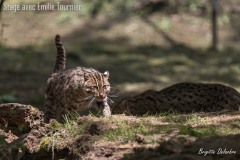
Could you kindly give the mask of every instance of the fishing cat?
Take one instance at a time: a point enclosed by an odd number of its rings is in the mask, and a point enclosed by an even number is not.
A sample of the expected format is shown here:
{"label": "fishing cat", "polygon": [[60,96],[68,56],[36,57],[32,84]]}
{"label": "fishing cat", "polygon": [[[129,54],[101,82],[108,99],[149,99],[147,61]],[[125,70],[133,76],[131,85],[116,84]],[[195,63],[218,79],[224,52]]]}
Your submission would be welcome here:
{"label": "fishing cat", "polygon": [[55,119],[61,123],[63,119],[63,115],[67,114],[68,112],[75,111],[79,112],[91,106],[94,102],[99,103],[103,106],[102,112],[104,116],[111,116],[111,111],[108,102],[109,98],[107,97],[110,91],[109,74],[108,70],[102,73],[92,68],[78,67],[70,69],[65,69],[66,55],[65,50],[59,35],[56,35],[55,40],[57,51],[57,56],[55,65],[54,70],[50,77],[47,81],[46,87],[45,102],[45,121],[47,122],[51,119]]}
{"label": "fishing cat", "polygon": [[183,83],[178,83],[161,90],[157,91],[150,90],[138,95],[132,97],[128,97],[118,101],[113,105],[112,112],[115,114],[119,114],[124,113],[128,115],[140,115],[148,114],[152,115],[166,112],[184,113],[199,112],[209,112],[225,110],[239,110],[240,102],[240,93],[233,88],[220,84],[199,83],[181,82]]}

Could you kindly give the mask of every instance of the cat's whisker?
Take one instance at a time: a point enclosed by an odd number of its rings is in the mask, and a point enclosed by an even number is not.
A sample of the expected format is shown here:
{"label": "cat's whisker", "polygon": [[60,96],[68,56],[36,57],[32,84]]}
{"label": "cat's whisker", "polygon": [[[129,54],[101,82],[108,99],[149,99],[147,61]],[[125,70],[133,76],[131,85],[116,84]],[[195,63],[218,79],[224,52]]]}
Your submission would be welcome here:
{"label": "cat's whisker", "polygon": [[119,93],[119,90],[117,88],[111,87],[110,88],[110,93],[117,94]]}
{"label": "cat's whisker", "polygon": [[90,105],[91,100],[92,102],[93,96],[89,96],[85,98],[84,97],[84,102],[86,102],[90,100],[88,107],[92,107]]}
{"label": "cat's whisker", "polygon": [[92,94],[91,96],[89,96],[83,99],[85,100],[85,101],[93,98]]}
{"label": "cat's whisker", "polygon": [[118,91],[118,89],[114,87],[110,87],[111,90],[115,90]]}
{"label": "cat's whisker", "polygon": [[107,98],[108,102],[111,104],[112,104],[114,103],[115,102],[108,97]]}
{"label": "cat's whisker", "polygon": [[115,98],[119,96],[120,95],[108,95],[108,97]]}
{"label": "cat's whisker", "polygon": [[120,95],[118,94],[112,94],[114,95],[109,94],[108,97],[118,97]]}
{"label": "cat's whisker", "polygon": [[95,100],[94,96],[89,103],[88,106],[89,107],[91,107],[92,104]]}

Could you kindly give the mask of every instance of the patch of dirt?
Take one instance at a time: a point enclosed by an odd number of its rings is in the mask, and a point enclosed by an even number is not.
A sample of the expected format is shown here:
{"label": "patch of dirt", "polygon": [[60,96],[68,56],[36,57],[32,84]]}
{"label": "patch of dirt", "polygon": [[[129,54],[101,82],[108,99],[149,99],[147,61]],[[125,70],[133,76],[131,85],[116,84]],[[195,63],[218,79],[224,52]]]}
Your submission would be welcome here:
{"label": "patch of dirt", "polygon": [[18,159],[24,155],[26,149],[24,145],[25,145],[25,139],[28,135],[29,132],[33,129],[38,130],[43,124],[43,113],[37,109],[30,105],[26,105],[15,103],[7,103],[5,104],[0,104],[0,159]]}
{"label": "patch of dirt", "polygon": [[3,104],[0,104],[0,121],[1,129],[2,129],[7,132],[11,131],[14,135],[21,135],[29,132],[31,129],[36,128],[36,129],[43,124],[43,116],[44,116],[43,112],[40,111],[34,107],[30,105],[26,105],[15,103],[7,103]]}
{"label": "patch of dirt", "polygon": [[213,136],[205,138],[195,139],[190,138],[192,137],[182,137],[180,136],[170,140],[163,142],[158,146],[154,148],[135,148],[133,153],[127,154],[121,159],[137,159],[146,160],[150,159],[167,160],[178,160],[182,159],[187,160],[212,160],[219,159],[224,160],[229,159],[236,160],[240,158],[240,144],[235,140],[240,138],[240,134],[236,135],[220,136]]}
{"label": "patch of dirt", "polygon": [[[153,159],[166,160],[178,160],[182,159],[187,160],[194,160],[199,159],[197,160],[205,159],[214,160],[217,156],[217,158],[222,160],[229,159],[236,160],[234,159],[239,159],[240,153],[240,147],[238,142],[236,142],[236,139],[240,138],[240,135],[231,135],[227,136],[216,136],[205,138],[197,139],[193,137],[185,136],[178,136],[170,140],[166,141],[159,144],[139,144],[135,142],[126,143],[118,142],[99,142],[93,146],[93,150],[90,151],[83,156],[84,159],[91,160],[97,159],[102,160],[111,160],[120,159],[124,160],[129,159],[136,160],[134,159],[145,160]],[[207,154],[205,157],[203,152],[200,152],[201,149],[204,149]],[[211,150],[215,151],[211,155]]]}
{"label": "patch of dirt", "polygon": [[133,152],[133,148],[136,147],[137,144],[135,143],[124,143],[126,144],[119,142],[106,142],[102,141],[97,143],[93,146],[93,150],[92,150],[86,154],[84,156],[85,159],[92,160],[96,159],[103,160],[113,160],[120,159],[122,158],[124,154],[129,154]]}

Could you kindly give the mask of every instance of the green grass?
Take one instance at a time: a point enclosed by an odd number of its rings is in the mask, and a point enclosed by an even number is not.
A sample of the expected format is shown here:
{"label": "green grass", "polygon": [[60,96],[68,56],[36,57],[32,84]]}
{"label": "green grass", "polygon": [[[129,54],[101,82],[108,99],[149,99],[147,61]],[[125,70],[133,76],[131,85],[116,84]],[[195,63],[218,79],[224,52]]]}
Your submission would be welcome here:
{"label": "green grass", "polygon": [[[52,151],[52,158],[54,156],[56,149],[60,149],[72,144],[77,137],[87,134],[91,134],[89,126],[97,122],[99,125],[107,127],[99,134],[93,134],[93,141],[91,141],[91,145],[98,141],[103,142],[135,142],[135,135],[138,134],[143,136],[147,144],[157,144],[163,142],[165,138],[169,138],[172,136],[184,135],[188,136],[199,137],[197,138],[219,135],[240,134],[239,126],[240,122],[238,116],[234,117],[230,115],[223,115],[223,117],[219,117],[219,115],[215,115],[211,116],[203,114],[190,114],[184,115],[164,114],[161,116],[148,116],[147,114],[143,117],[132,117],[121,115],[114,115],[111,117],[97,117],[92,114],[80,120],[78,113],[70,113],[64,116],[64,122],[65,123],[61,124],[54,120],[49,124],[49,128],[48,132],[42,133],[43,137],[39,147],[47,149]],[[222,118],[227,116],[234,119],[225,122],[222,122]],[[80,147],[75,150],[79,150],[79,154],[81,149]]]}
{"label": "green grass", "polygon": [[17,100],[15,96],[11,94],[3,94],[5,95],[1,95],[0,98],[0,103],[7,103],[10,102],[8,103],[13,102]]}
{"label": "green grass", "polygon": [[216,128],[212,126],[208,126],[200,129],[198,128],[194,128],[190,126],[181,126],[179,130],[179,134],[182,135],[187,135],[197,137],[201,137],[210,136],[217,135],[217,133]]}
{"label": "green grass", "polygon": [[170,118],[177,115],[181,115],[179,114],[181,113],[175,112],[171,109],[168,111],[159,113],[154,115],[150,115],[149,113],[144,114],[142,117],[156,117],[154,118],[166,117]]}
{"label": "green grass", "polygon": [[55,155],[55,151],[56,149],[58,150],[63,148],[69,145],[69,143],[73,142],[75,138],[83,134],[86,130],[86,124],[78,125],[77,122],[77,114],[73,113],[65,115],[64,118],[64,122],[63,124],[59,123],[55,120],[52,120],[49,125],[50,130],[46,133],[42,133],[43,137],[41,140],[40,144],[40,148],[46,148],[47,150],[51,150],[52,155],[52,159],[54,159]]}
{"label": "green grass", "polygon": [[195,124],[193,123],[198,124],[206,124],[208,122],[208,118],[206,117],[201,117],[196,114],[192,114],[192,115],[187,117],[186,119],[186,123]]}
{"label": "green grass", "polygon": [[150,125],[144,122],[134,123],[133,123],[126,120],[119,120],[115,119],[114,122],[116,126],[113,128],[106,131],[103,135],[103,139],[107,140],[108,141],[126,141],[133,140],[135,134],[141,134],[145,135],[149,133],[150,131],[148,127],[146,126]]}

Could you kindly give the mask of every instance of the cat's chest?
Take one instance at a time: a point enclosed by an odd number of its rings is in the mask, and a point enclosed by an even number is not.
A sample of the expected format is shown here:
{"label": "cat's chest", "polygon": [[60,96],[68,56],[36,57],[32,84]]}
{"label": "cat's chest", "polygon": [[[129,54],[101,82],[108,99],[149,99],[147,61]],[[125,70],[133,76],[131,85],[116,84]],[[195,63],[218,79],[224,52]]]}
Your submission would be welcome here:
{"label": "cat's chest", "polygon": [[80,97],[75,97],[77,98],[70,100],[72,101],[68,101],[68,103],[66,105],[70,107],[69,109],[72,110],[72,109],[78,112],[79,112],[83,110],[88,109],[93,107],[96,108],[97,106],[96,102],[92,99],[87,97],[84,98]]}

